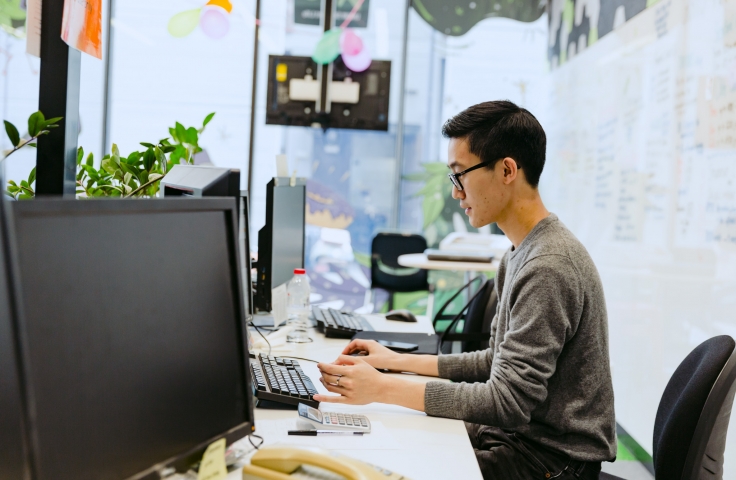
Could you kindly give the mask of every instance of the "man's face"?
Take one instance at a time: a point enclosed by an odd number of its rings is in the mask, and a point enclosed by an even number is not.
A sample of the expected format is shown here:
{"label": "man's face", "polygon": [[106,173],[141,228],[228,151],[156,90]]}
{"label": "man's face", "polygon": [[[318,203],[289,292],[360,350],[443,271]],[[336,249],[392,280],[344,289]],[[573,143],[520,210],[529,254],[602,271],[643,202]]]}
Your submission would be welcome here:
{"label": "man's face", "polygon": [[[454,199],[460,200],[460,206],[464,209],[471,225],[476,228],[499,221],[509,201],[510,193],[504,182],[504,162],[499,160],[491,170],[485,167],[474,170],[463,175],[459,178],[464,190],[459,190],[453,186],[452,195]],[[469,151],[467,141],[463,139],[454,138],[449,141],[448,164],[453,173],[461,172],[481,162],[480,158]]]}

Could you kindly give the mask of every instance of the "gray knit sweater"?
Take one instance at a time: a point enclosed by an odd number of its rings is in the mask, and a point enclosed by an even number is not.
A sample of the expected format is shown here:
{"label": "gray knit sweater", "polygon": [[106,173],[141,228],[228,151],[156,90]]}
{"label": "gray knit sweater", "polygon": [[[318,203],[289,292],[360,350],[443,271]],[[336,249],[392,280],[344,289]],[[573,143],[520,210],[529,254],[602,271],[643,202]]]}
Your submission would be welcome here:
{"label": "gray knit sweater", "polygon": [[439,376],[459,383],[429,382],[426,387],[425,409],[428,415],[455,418],[514,431],[532,440],[566,453],[578,461],[606,461],[615,458],[617,448],[615,430],[613,391],[609,362],[607,316],[602,284],[595,266],[586,249],[553,213],[537,224],[517,248],[509,250],[502,260],[495,280],[499,303],[491,328],[490,347],[486,350],[472,353],[440,356],[438,360]]}

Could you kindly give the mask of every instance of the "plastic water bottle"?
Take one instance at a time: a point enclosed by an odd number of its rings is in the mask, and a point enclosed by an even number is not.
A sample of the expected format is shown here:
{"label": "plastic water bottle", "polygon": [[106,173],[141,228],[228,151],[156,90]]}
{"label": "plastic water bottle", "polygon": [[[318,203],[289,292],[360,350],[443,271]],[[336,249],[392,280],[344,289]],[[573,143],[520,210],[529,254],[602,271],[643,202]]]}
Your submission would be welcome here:
{"label": "plastic water bottle", "polygon": [[305,343],[311,341],[307,333],[309,311],[310,305],[309,301],[310,293],[309,279],[305,269],[294,269],[294,275],[288,283],[286,287],[287,293],[287,314],[288,316],[287,325],[292,326],[293,330],[287,334],[287,342],[300,343]]}

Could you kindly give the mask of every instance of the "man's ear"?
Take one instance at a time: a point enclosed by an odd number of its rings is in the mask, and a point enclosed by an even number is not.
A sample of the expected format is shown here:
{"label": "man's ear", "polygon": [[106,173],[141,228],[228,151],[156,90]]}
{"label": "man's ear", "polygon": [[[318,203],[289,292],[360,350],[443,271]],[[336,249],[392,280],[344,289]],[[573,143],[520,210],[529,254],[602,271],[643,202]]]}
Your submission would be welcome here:
{"label": "man's ear", "polygon": [[518,166],[516,162],[513,158],[509,157],[505,157],[502,161],[503,174],[503,178],[504,184],[509,184],[517,178],[518,174]]}

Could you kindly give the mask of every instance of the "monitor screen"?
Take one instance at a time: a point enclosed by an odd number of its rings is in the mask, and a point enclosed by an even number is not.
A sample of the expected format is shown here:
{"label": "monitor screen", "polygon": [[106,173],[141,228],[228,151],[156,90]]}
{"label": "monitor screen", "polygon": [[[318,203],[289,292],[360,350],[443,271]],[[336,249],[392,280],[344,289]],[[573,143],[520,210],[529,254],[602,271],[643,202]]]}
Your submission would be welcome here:
{"label": "monitor screen", "polygon": [[236,208],[234,199],[157,199],[153,200],[41,200],[14,203],[19,263],[21,272],[29,383],[35,402],[35,421],[31,424],[36,450],[35,455],[39,479],[123,479],[135,476],[158,463],[190,455],[227,431],[231,440],[250,434],[253,420],[247,364],[246,335],[236,231]]}
{"label": "monitor screen", "polygon": [[7,242],[7,229],[4,215],[5,201],[0,198],[0,480],[12,480],[25,479],[27,472],[23,445],[22,408],[22,400],[16,349],[15,344],[15,314],[13,310],[13,280],[8,259],[9,253]]}
{"label": "monitor screen", "polygon": [[292,188],[288,184],[284,186],[276,186],[273,190],[273,215],[267,220],[272,222],[271,268],[272,282],[272,289],[290,280],[293,276],[294,268],[304,268],[305,209],[305,188],[302,184]]}

